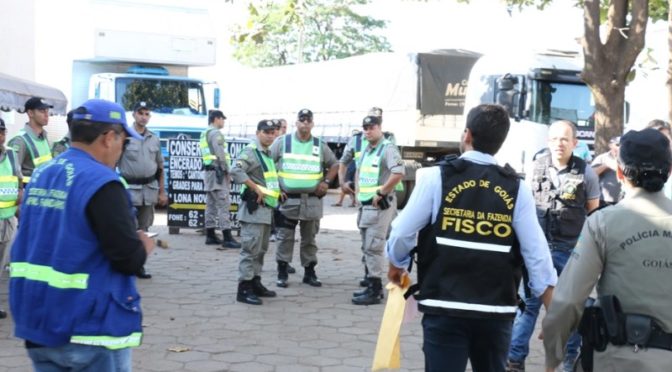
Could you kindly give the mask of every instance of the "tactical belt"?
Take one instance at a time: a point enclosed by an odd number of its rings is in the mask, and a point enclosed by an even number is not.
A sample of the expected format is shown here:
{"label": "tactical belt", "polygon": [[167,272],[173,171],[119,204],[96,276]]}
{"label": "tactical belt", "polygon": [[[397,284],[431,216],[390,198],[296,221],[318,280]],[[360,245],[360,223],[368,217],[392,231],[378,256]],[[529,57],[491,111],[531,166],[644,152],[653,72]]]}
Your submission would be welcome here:
{"label": "tactical belt", "polygon": [[152,177],[140,178],[125,178],[127,183],[133,185],[143,185],[148,184],[152,182],[158,178],[155,176],[150,176]]}
{"label": "tactical belt", "polygon": [[300,194],[302,193],[295,194],[297,193],[287,193],[286,196],[290,199],[299,199],[303,196],[301,195],[308,195],[308,197],[316,197],[321,198],[314,193]]}
{"label": "tactical belt", "polygon": [[655,324],[652,328],[651,334],[647,344],[645,347],[663,349],[672,351],[672,334],[666,333]]}

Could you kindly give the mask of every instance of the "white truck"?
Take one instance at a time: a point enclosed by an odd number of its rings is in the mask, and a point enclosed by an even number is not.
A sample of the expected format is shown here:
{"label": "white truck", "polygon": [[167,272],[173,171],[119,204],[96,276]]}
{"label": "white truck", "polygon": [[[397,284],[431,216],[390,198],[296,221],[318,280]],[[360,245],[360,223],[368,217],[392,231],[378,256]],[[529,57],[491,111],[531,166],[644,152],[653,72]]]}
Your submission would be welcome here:
{"label": "white truck", "polygon": [[548,50],[534,53],[508,53],[504,55],[484,55],[474,66],[470,74],[466,102],[467,110],[481,103],[498,103],[507,107],[511,117],[511,126],[507,139],[496,156],[500,164],[508,163],[521,174],[531,174],[533,156],[540,150],[547,146],[548,127],[552,122],[563,119],[569,120],[577,124],[577,136],[591,147],[594,143],[594,100],[590,89],[581,79],[580,75],[583,68],[583,58],[579,53],[573,52]]}
{"label": "white truck", "polygon": [[314,134],[322,137],[339,156],[353,132],[361,129],[362,121],[372,106],[383,108],[383,129],[393,133],[407,165],[405,190],[398,200],[403,205],[413,186],[416,168],[432,162],[445,154],[457,151],[463,122],[462,118],[468,75],[479,54],[461,50],[441,50],[428,53],[376,53],[325,62],[255,69],[235,73],[235,76],[224,76],[220,78],[227,83],[222,93],[222,105],[228,118],[224,131],[228,136],[247,137],[254,135],[257,122],[262,119],[283,118],[288,120],[291,132],[298,111],[304,107],[313,110],[315,123]]}
{"label": "white truck", "polygon": [[450,49],[423,53],[376,53],[331,61],[247,70],[223,78],[227,88],[222,91],[222,104],[229,119],[223,131],[229,136],[248,137],[253,136],[259,119],[286,118],[292,127],[299,109],[308,108],[314,112],[315,127],[312,133],[322,137],[339,156],[353,131],[361,129],[361,122],[371,106],[383,108],[383,130],[393,132],[406,164],[405,193],[399,196],[400,205],[404,204],[413,187],[416,168],[434,163],[446,154],[457,153],[468,109],[479,103],[498,102],[508,107],[513,119],[510,133],[500,155],[500,161],[509,162],[519,173],[525,173],[533,155],[546,145],[548,123],[561,118],[573,120],[590,138],[589,119],[593,111],[593,100],[589,89],[580,79],[581,64],[578,55],[563,53],[532,54],[527,60],[519,54],[502,57],[483,56],[471,51]]}
{"label": "white truck", "polygon": [[[203,81],[189,77],[190,67],[213,66],[216,60],[216,36],[208,8],[200,3],[188,4],[176,1],[161,2],[140,0],[118,1],[78,0],[69,5],[43,0],[37,0],[31,19],[34,24],[33,39],[27,42],[35,46],[34,59],[36,81],[59,88],[66,94],[70,110],[90,98],[101,98],[118,102],[126,108],[130,120],[132,106],[139,100],[147,101],[155,110],[149,124],[150,129],[155,130],[163,140],[181,133],[194,136],[207,127],[207,110],[216,106],[216,84],[207,84]],[[48,128],[52,140],[58,139],[68,131],[64,117],[53,117]],[[53,27],[46,19],[59,19],[59,27]],[[8,17],[20,17],[11,8]]]}

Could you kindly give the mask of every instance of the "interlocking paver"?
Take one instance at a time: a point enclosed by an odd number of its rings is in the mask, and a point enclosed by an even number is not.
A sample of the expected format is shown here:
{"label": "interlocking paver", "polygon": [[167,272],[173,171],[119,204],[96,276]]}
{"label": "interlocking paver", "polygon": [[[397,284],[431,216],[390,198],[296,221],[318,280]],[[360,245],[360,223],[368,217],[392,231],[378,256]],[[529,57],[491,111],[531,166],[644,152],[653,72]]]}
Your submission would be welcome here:
{"label": "interlocking paver", "polygon": [[[192,371],[355,372],[370,371],[384,305],[356,306],[350,303],[352,292],[362,289],[357,285],[363,275],[359,236],[355,224],[356,209],[326,207],[317,241],[319,245],[317,275],[324,284],[320,289],[300,283],[304,272],[298,261],[298,242],[295,247],[295,257],[292,265],[297,268],[297,274],[290,274],[290,287],[285,289],[275,287],[274,242],[270,246],[262,276],[263,283],[279,295],[275,298],[265,298],[263,306],[251,306],[235,302],[237,279],[238,250],[218,251],[212,246],[204,246],[204,236],[192,230],[184,230],[178,235],[168,235],[164,214],[158,213],[154,229],[171,245],[167,250],[157,248],[147,263],[147,269],[155,276],[151,279],[138,281],[143,303],[144,344],[133,351],[134,371]],[[0,320],[0,371],[27,371],[31,369],[22,341],[12,337],[13,327],[11,318]],[[402,371],[423,371],[424,360],[421,348],[422,331],[419,318],[402,325]],[[529,371],[543,371],[543,349],[534,335],[527,364]],[[7,307],[7,277],[0,280],[0,307]],[[176,347],[186,347],[189,351],[178,353],[167,350]],[[329,206],[336,195],[330,194],[324,204]]]}

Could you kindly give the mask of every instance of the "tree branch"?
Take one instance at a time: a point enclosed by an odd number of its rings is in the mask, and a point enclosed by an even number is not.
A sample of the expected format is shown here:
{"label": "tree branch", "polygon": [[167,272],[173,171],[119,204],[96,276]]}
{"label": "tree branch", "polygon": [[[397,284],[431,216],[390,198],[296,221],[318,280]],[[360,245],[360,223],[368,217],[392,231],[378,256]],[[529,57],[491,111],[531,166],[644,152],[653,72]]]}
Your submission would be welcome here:
{"label": "tree branch", "polygon": [[635,62],[637,57],[644,47],[646,30],[649,16],[648,1],[646,0],[632,0],[632,14],[628,34],[629,38],[627,44],[626,42],[623,48],[623,52],[620,57],[619,68],[620,66],[619,76],[625,76],[628,74]]}
{"label": "tree branch", "polygon": [[608,11],[606,27],[606,37],[604,45],[606,46],[605,50],[610,54],[606,58],[612,62],[621,52],[620,47],[625,38],[621,31],[627,26],[626,19],[628,12],[628,0],[611,0]]}
{"label": "tree branch", "polygon": [[595,81],[596,77],[597,66],[601,65],[603,57],[599,32],[600,22],[600,0],[586,0],[584,3],[584,36],[582,40],[582,44],[584,52],[584,57],[585,65],[582,75],[584,80],[588,83]]}

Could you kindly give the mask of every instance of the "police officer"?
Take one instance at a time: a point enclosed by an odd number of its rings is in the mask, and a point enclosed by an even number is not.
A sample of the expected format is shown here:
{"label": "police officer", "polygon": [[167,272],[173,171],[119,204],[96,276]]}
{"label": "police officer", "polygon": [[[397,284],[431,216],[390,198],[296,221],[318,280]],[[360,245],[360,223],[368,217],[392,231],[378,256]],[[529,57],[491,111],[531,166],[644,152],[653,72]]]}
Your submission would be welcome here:
{"label": "police officer", "polygon": [[[147,128],[151,115],[150,108],[146,102],[140,101],[134,107],[133,114],[134,122],[133,127],[136,132],[140,134],[141,139],[129,138],[129,142],[122,154],[118,167],[121,176],[126,180],[133,204],[136,210],[138,229],[145,231],[154,223],[154,204],[167,205],[163,167],[163,156],[161,150],[159,137]],[[152,277],[143,267],[137,276],[144,279],[148,279]]]}
{"label": "police officer", "polygon": [[394,191],[395,185],[400,182],[404,174],[404,167],[398,148],[383,137],[380,118],[376,116],[366,116],[363,121],[363,132],[368,144],[363,150],[359,163],[359,170],[357,180],[357,198],[361,204],[358,215],[358,225],[362,239],[362,249],[365,260],[365,266],[368,270],[368,285],[366,289],[353,294],[352,302],[356,305],[365,305],[380,304],[382,296],[383,254],[389,227],[392,220],[396,215],[396,197]]}
{"label": "police officer", "polygon": [[[577,143],[576,126],[571,121],[561,120],[553,123],[549,128],[548,149],[536,156],[532,178],[532,188],[540,224],[546,236],[553,260],[553,264],[559,276],[575,245],[587,214],[599,206],[600,190],[598,178],[592,168],[572,153]],[[529,351],[529,341],[533,333],[541,304],[537,298],[525,294],[525,308],[517,315],[513,330],[509,357],[508,370],[514,372],[524,370],[524,363]],[[567,349],[567,357],[564,364],[565,371],[571,371],[578,354],[580,339],[576,333],[570,340]]]}
{"label": "police officer", "polygon": [[261,120],[257,126],[256,139],[242,150],[237,159],[231,173],[235,183],[243,184],[241,191],[241,204],[238,215],[241,225],[242,247],[240,254],[239,271],[239,283],[237,295],[237,301],[255,305],[262,305],[262,300],[258,297],[275,297],[276,293],[267,289],[261,282],[261,273],[264,256],[268,249],[273,212],[278,203],[280,192],[277,172],[273,161],[270,156],[269,148],[275,138],[276,129],[270,120]]}
{"label": "police officer", "polygon": [[[21,181],[22,176],[20,166],[18,162],[17,157],[13,150],[5,147],[6,133],[6,126],[4,121],[0,117],[0,278],[2,278],[6,265],[9,253],[7,248],[16,230],[16,220],[17,208],[20,203],[22,194]],[[0,319],[6,318],[6,312],[0,308]]]}
{"label": "police officer", "polygon": [[10,301],[16,336],[23,339],[36,370],[128,371],[131,365],[131,348],[140,345],[142,340],[142,315],[140,299],[133,274],[138,271],[155,245],[142,231],[136,231],[130,198],[114,168],[120,156],[126,137],[142,138],[126,124],[125,110],[118,104],[97,99],[87,101],[77,109],[73,119],[72,135],[73,147],[47,166],[39,167],[27,187],[20,224],[11,254],[10,275]]}
{"label": "police officer", "polygon": [[461,142],[462,157],[440,166],[421,170],[408,204],[393,222],[387,245],[387,252],[390,262],[388,274],[390,281],[399,285],[412,258],[410,253],[417,241],[418,295],[419,310],[423,312],[425,370],[447,372],[464,371],[469,358],[473,371],[504,371],[511,331],[511,323],[517,308],[516,292],[521,278],[521,267],[523,260],[529,271],[529,285],[534,295],[541,297],[545,304],[549,303],[557,279],[543,233],[538,223],[530,191],[511,168],[498,166],[494,157],[504,141],[510,126],[508,114],[504,106],[478,105],[469,112]]}
{"label": "police officer", "polygon": [[[654,119],[649,122],[646,127],[655,129],[659,131],[664,135],[672,142],[672,127],[669,122],[662,120],[658,119]],[[663,188],[663,192],[667,198],[672,199],[672,182],[667,181]]]}
{"label": "police officer", "polygon": [[[280,206],[277,224],[279,241],[276,251],[276,258],[278,265],[278,278],[276,284],[280,287],[288,287],[288,264],[292,258],[296,225],[300,223],[300,258],[304,271],[303,283],[319,288],[322,284],[316,276],[315,267],[317,263],[317,248],[315,237],[319,229],[319,222],[323,214],[323,205],[322,198],[327,192],[329,185],[334,179],[338,170],[337,161],[332,151],[320,138],[312,136],[311,131],[314,125],[312,110],[302,109],[298,113],[295,133],[278,137],[271,147],[272,158],[278,165],[279,179],[284,201]],[[322,174],[324,169],[328,169],[326,177]]]}
{"label": "police officer", "polygon": [[551,370],[562,362],[564,347],[572,330],[576,329],[584,309],[584,302],[597,283],[597,296],[614,295],[620,303],[623,317],[612,323],[615,329],[624,329],[623,340],[610,339],[605,351],[594,351],[594,371],[672,371],[672,299],[668,285],[672,280],[672,250],[670,244],[670,232],[672,228],[672,202],[664,196],[661,190],[669,175],[672,162],[668,138],[652,128],[640,131],[630,131],[621,137],[617,175],[625,190],[625,198],[617,204],[597,210],[587,218],[576,247],[566,266],[555,290],[550,308],[543,322],[544,345],[546,353],[546,366]]}
{"label": "police officer", "polygon": [[[68,129],[68,133],[61,139],[53,144],[51,151],[53,159],[59,155],[64,152],[69,148],[71,144],[70,132]],[[71,124],[74,110],[70,110],[66,116],[66,122],[69,129]]]}
{"label": "police officer", "polygon": [[283,118],[279,119],[278,120],[279,127],[278,130],[278,134],[276,135],[280,136],[284,135],[287,133],[288,125],[287,121]]}
{"label": "police officer", "polygon": [[20,165],[23,176],[23,183],[28,183],[33,170],[42,164],[52,159],[51,150],[48,140],[46,130],[43,128],[48,125],[49,117],[49,109],[54,107],[39,97],[33,97],[26,101],[24,108],[29,120],[21,131],[9,141],[8,146],[12,148],[15,152]]}
{"label": "police officer", "polygon": [[[206,232],[206,244],[221,244],[223,248],[240,248],[241,244],[234,239],[231,233],[230,210],[230,186],[229,169],[231,160],[224,137],[220,130],[223,128],[226,118],[222,111],[212,109],[209,113],[209,127],[200,134],[200,146],[205,170],[204,187],[206,194],[205,224]],[[218,238],[215,231],[217,227],[223,231],[223,241]]]}
{"label": "police officer", "polygon": [[[341,188],[342,195],[348,194],[355,195],[354,179],[363,148],[366,149],[368,145],[368,140],[362,131],[355,131],[351,137],[345,147],[342,155],[339,161],[339,171],[338,175]],[[377,117],[381,126],[383,121],[383,110],[378,107],[372,107],[368,112],[368,117]],[[366,264],[366,259],[363,254],[362,259],[364,270],[364,279],[360,281],[360,286],[365,287],[369,287],[369,270]],[[389,132],[383,132],[384,139],[395,145],[395,140],[394,135]],[[400,182],[395,185],[395,190],[399,191],[403,191],[403,184]]]}

